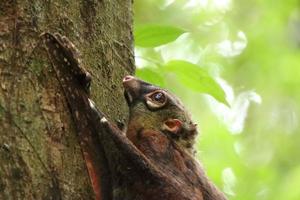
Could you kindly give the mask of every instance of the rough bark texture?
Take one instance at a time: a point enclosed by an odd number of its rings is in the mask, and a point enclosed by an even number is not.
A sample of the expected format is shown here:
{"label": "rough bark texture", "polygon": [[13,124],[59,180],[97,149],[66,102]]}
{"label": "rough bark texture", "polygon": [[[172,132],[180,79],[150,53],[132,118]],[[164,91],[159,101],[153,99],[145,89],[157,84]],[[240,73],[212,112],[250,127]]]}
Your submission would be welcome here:
{"label": "rough bark texture", "polygon": [[121,79],[124,75],[133,73],[132,34],[131,24],[132,24],[131,0],[86,0],[78,1],[56,0],[8,0],[0,2],[0,178],[0,199],[93,199],[94,196],[73,123],[62,91],[39,37],[42,32],[58,32],[72,40],[82,53],[82,62],[93,77],[92,97],[96,103],[111,120],[124,122],[126,118],[127,108],[122,97]]}

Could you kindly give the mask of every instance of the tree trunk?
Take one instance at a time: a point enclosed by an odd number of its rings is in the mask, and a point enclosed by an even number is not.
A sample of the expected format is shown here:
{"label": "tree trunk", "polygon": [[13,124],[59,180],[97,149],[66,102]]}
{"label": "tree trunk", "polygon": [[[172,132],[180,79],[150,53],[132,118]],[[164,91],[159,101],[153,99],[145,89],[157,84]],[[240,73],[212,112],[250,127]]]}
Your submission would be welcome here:
{"label": "tree trunk", "polygon": [[0,199],[93,199],[94,195],[71,116],[64,96],[48,58],[44,46],[39,37],[42,32],[58,32],[62,35],[66,35],[79,49],[82,54],[82,61],[92,76],[92,99],[112,121],[120,121],[125,123],[127,108],[123,99],[123,90],[121,86],[122,77],[127,74],[132,74],[134,70],[132,47],[132,0],[84,0],[78,1],[56,0],[5,0],[0,2]]}

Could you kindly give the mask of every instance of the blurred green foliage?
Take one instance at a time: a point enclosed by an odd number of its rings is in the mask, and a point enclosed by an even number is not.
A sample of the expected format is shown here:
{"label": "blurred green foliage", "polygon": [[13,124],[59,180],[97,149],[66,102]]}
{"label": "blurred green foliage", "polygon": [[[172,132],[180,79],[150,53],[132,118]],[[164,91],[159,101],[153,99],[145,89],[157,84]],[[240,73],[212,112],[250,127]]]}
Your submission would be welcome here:
{"label": "blurred green foliage", "polygon": [[233,200],[300,200],[300,129],[299,124],[300,102],[300,2],[296,0],[288,0],[284,1],[274,0],[235,1],[231,0],[144,0],[135,2],[135,24],[137,76],[168,89],[180,97],[191,112],[195,120],[199,125],[201,133],[197,143],[198,155],[211,179]]}

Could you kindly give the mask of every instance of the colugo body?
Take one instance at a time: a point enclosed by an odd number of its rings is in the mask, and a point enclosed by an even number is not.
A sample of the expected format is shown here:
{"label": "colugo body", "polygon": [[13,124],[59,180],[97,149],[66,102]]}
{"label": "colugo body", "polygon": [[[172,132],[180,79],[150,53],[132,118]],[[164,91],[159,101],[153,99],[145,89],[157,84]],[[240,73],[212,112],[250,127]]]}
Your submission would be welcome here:
{"label": "colugo body", "polygon": [[78,137],[94,192],[96,200],[226,200],[225,196],[208,180],[203,170],[194,157],[193,143],[197,133],[196,126],[192,121],[188,113],[180,101],[173,95],[165,90],[131,76],[127,76],[122,80],[125,92],[125,98],[129,107],[130,115],[126,135],[115,125],[107,120],[103,113],[99,110],[89,97],[89,88],[91,77],[82,65],[78,57],[79,53],[75,47],[67,38],[57,34],[43,33],[43,37],[49,57],[65,95],[78,133]]}

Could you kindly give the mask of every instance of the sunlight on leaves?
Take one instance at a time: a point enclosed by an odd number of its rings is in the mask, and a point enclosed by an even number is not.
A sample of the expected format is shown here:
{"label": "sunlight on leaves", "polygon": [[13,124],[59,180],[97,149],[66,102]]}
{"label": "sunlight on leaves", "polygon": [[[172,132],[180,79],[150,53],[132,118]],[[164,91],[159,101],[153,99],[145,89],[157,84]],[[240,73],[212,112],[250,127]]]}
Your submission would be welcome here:
{"label": "sunlight on leaves", "polygon": [[242,53],[242,51],[246,48],[247,44],[247,39],[245,34],[241,31],[240,30],[237,34],[237,40],[233,41],[227,39],[221,42],[216,45],[216,52],[225,57],[233,57],[238,55]]}
{"label": "sunlight on leaves", "polygon": [[222,173],[222,177],[224,184],[224,192],[229,195],[233,196],[235,195],[234,188],[235,184],[236,186],[236,177],[232,169],[230,168],[225,168]]}
{"label": "sunlight on leaves", "polygon": [[231,107],[228,107],[218,102],[211,98],[208,98],[208,101],[211,108],[214,113],[225,123],[229,130],[232,134],[238,134],[242,132],[244,128],[245,119],[246,119],[248,111],[250,104],[250,102],[254,102],[260,104],[262,100],[261,99],[261,98],[256,92],[252,91],[248,91],[242,92],[237,95],[235,95],[233,89],[226,81],[219,78],[218,81],[222,87],[226,94],[227,100],[230,106]]}
{"label": "sunlight on leaves", "polygon": [[190,8],[188,7],[195,8],[195,7],[207,9],[207,7],[209,7],[220,10],[228,10],[230,8],[231,4],[231,0],[188,0],[185,6],[185,7]]}

